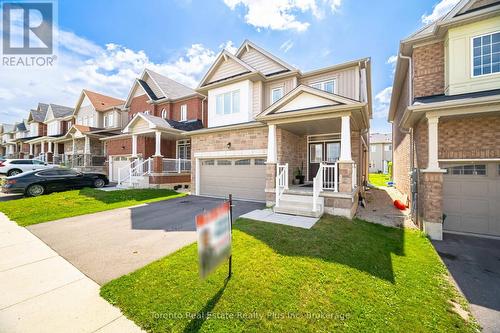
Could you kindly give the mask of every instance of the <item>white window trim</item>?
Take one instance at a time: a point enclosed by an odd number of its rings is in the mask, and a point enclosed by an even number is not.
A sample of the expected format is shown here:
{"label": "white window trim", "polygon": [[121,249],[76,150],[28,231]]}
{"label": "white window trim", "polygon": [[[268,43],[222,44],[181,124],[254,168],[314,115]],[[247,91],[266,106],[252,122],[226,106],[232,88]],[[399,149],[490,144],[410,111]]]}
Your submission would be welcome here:
{"label": "white window trim", "polygon": [[500,33],[500,29],[499,31],[496,31],[483,34],[474,36],[473,35],[470,39],[470,55],[469,53],[470,59],[470,78],[479,78],[486,77],[494,75],[500,75],[500,72],[486,74],[474,75],[474,47],[473,42],[475,38],[491,35],[498,33]]}
{"label": "white window trim", "polygon": [[161,116],[163,119],[167,119],[167,111],[164,107],[161,112]]}
{"label": "white window trim", "polygon": [[187,121],[187,104],[182,104],[180,110],[180,121]]}
{"label": "white window trim", "polygon": [[[241,105],[241,89],[235,89],[237,90],[233,90],[221,93],[215,95],[215,112],[216,116],[227,116],[240,113],[241,111],[241,106],[239,106],[239,108],[238,112],[233,112],[233,97],[235,93],[239,93],[240,103]],[[231,96],[230,113],[224,113],[225,107],[224,103],[225,105],[224,96],[222,99],[222,113],[217,113],[217,100],[219,96],[223,96],[226,94],[230,94]]]}
{"label": "white window trim", "polygon": [[143,114],[149,115],[150,113],[150,111],[149,110],[145,110],[144,112],[143,110]]}
{"label": "white window trim", "polygon": [[[278,87],[276,87],[271,89],[270,99],[270,103],[271,105],[276,102],[282,98],[283,98],[284,94],[284,87],[282,86]],[[279,91],[277,90],[281,91],[281,97],[278,99],[274,101],[273,100],[274,91]]]}
{"label": "white window trim", "polygon": [[[329,82],[333,82],[333,93],[336,94],[337,94],[337,86],[336,82],[337,80],[336,78],[332,78],[332,79],[321,80],[312,82],[308,85],[312,87],[313,85],[320,84],[321,87],[320,90],[327,92],[327,91],[323,89],[325,84]],[[315,89],[317,89],[316,87]]]}

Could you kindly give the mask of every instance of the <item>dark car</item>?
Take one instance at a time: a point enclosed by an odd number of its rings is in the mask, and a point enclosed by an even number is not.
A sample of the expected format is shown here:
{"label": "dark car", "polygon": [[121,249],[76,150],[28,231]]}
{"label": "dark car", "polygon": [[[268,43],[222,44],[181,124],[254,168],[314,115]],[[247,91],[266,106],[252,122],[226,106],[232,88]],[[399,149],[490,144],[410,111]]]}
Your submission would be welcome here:
{"label": "dark car", "polygon": [[24,173],[11,177],[7,177],[2,188],[2,192],[7,193],[22,193],[28,196],[37,196],[51,192],[62,191],[87,187],[101,188],[110,183],[106,175],[97,173],[83,173],[75,171],[71,169],[61,168],[51,168],[53,169],[38,170]]}

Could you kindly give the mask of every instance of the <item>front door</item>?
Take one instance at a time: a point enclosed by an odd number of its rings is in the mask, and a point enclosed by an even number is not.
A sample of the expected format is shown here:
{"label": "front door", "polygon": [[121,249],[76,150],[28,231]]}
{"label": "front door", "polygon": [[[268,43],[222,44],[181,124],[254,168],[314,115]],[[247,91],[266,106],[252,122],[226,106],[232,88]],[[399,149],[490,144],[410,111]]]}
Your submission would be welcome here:
{"label": "front door", "polygon": [[340,152],[340,142],[319,142],[315,143],[309,143],[309,171],[308,180],[311,182],[316,175],[318,171],[320,163],[332,164],[339,160]]}

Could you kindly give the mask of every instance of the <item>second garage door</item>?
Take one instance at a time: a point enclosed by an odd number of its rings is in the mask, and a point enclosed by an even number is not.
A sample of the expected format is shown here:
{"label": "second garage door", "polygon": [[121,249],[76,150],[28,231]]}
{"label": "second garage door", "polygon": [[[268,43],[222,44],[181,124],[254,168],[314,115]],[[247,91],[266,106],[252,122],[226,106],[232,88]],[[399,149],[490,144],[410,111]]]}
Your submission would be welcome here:
{"label": "second garage door", "polygon": [[202,160],[200,164],[200,194],[208,196],[226,197],[231,193],[235,199],[239,199],[261,201],[265,201],[265,194],[266,172],[265,158],[242,158],[240,159],[210,159]]}
{"label": "second garage door", "polygon": [[487,235],[500,236],[500,165],[495,163],[479,163],[477,164],[455,165],[446,166],[447,172],[444,176],[443,193],[443,211],[446,216],[443,227],[444,231],[482,234]]}

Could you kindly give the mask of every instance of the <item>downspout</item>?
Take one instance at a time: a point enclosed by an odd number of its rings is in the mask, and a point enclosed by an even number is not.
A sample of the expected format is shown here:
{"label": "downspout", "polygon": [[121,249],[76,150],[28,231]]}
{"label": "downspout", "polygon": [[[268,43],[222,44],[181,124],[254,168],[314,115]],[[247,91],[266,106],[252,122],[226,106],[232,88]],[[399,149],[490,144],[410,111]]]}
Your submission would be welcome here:
{"label": "downspout", "polygon": [[206,127],[208,126],[205,126],[209,124],[205,124],[204,117],[204,107],[205,101],[206,101],[208,97],[206,95],[202,101],[202,122],[205,127]]}

